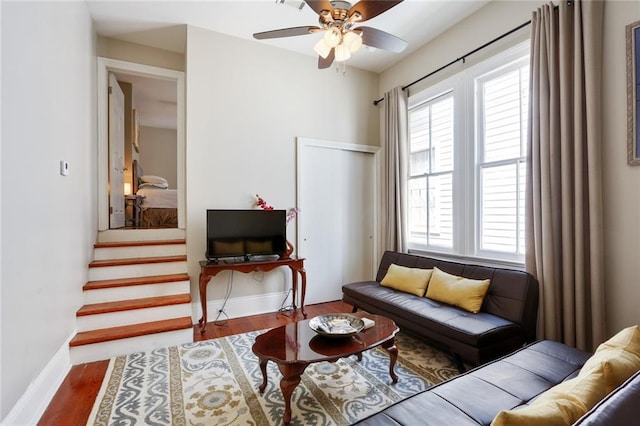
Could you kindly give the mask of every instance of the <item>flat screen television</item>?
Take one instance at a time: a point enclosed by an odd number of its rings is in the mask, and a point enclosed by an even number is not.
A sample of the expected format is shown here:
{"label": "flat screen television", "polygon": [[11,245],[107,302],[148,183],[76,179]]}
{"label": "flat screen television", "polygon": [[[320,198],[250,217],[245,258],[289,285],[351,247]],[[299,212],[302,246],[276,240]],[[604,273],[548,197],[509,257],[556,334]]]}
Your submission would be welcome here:
{"label": "flat screen television", "polygon": [[271,255],[278,254],[281,258],[286,249],[286,210],[237,210],[207,209],[207,240],[206,257],[210,260],[232,257],[255,255]]}

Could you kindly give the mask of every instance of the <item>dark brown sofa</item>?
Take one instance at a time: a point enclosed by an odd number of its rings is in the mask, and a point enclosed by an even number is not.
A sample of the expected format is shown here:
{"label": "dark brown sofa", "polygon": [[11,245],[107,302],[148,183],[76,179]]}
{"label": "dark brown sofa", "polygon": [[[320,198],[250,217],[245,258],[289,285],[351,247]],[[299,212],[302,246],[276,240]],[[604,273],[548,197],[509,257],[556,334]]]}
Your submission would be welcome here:
{"label": "dark brown sofa", "polygon": [[[388,251],[383,254],[375,281],[351,283],[343,286],[343,301],[354,306],[354,311],[362,309],[368,312],[383,315],[393,319],[400,328],[430,341],[440,347],[451,352],[457,359],[474,366],[490,361],[520,348],[525,344],[535,340],[538,302],[538,282],[533,276],[523,271],[463,264],[414,255]],[[408,267],[429,269],[436,267],[447,273],[480,280],[490,279],[490,285],[479,313],[475,314],[459,308],[379,285],[391,264]]]}
{"label": "dark brown sofa", "polygon": [[[500,359],[476,368],[393,405],[378,413],[357,423],[361,426],[442,425],[468,426],[489,425],[501,410],[509,410],[526,405],[535,400],[537,396],[558,384],[576,376],[591,354],[570,347],[561,343],[541,340]],[[583,415],[574,425],[588,426],[625,425],[637,424],[640,417],[640,373],[639,371]],[[538,424],[548,424],[543,421]]]}

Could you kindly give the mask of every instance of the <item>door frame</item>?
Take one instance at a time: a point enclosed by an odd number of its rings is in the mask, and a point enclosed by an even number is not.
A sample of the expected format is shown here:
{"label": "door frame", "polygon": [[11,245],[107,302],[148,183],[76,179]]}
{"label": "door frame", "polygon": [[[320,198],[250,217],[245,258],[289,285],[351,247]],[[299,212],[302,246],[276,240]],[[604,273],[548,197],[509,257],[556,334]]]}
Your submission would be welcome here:
{"label": "door frame", "polygon": [[[297,206],[303,206],[304,196],[301,190],[303,179],[303,168],[301,162],[303,150],[308,147],[313,147],[346,151],[353,151],[373,155],[374,170],[373,195],[373,236],[372,253],[370,253],[372,260],[372,276],[375,277],[378,268],[379,260],[379,240],[378,236],[379,230],[379,189],[380,148],[376,146],[340,142],[303,137],[297,137],[296,162],[296,179],[297,185],[296,190]],[[296,247],[302,247],[300,238],[304,233],[304,215],[300,215],[296,221],[297,226],[296,239]]]}
{"label": "door frame", "polygon": [[158,79],[164,79],[176,82],[177,94],[177,151],[176,155],[178,206],[178,229],[185,229],[186,205],[186,173],[185,160],[186,156],[185,131],[185,106],[184,83],[184,72],[118,60],[101,57],[97,57],[97,82],[98,118],[97,122],[98,132],[98,151],[97,155],[98,167],[98,231],[109,230],[108,162],[108,72],[123,73]]}

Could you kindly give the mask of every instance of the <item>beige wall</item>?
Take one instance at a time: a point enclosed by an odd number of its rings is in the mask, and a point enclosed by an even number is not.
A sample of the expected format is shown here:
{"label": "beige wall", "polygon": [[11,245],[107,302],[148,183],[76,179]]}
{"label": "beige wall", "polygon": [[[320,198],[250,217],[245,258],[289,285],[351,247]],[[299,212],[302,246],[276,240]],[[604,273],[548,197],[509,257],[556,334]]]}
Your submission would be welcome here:
{"label": "beige wall", "polygon": [[177,189],[177,134],[175,129],[165,129],[149,127],[140,127],[140,132],[139,141],[140,147],[139,160],[145,174],[161,176],[167,179],[169,184],[169,188],[173,189]]}
{"label": "beige wall", "polygon": [[640,172],[640,166],[629,167],[626,162],[626,124],[626,81],[625,26],[634,22],[640,20],[640,1],[607,1],[605,5],[603,75],[603,147],[602,151],[603,169],[605,261],[606,285],[607,328],[610,334],[624,327],[634,324],[640,324],[640,260]]}
{"label": "beige wall", "polygon": [[[626,165],[626,111],[625,26],[640,19],[640,1],[606,1],[604,24],[603,98],[603,146],[602,155],[603,165],[605,263],[606,283],[607,329],[610,335],[623,327],[633,324],[640,324],[639,293],[640,263],[637,259],[640,253],[640,167],[631,167]],[[470,51],[484,43],[531,19],[531,14],[542,2],[494,1],[409,57],[382,73],[380,80],[380,94],[393,87],[411,82]],[[527,38],[530,30],[529,26],[498,44],[471,57],[466,64],[459,63],[413,88],[418,90],[484,58],[498,50]]]}
{"label": "beige wall", "polygon": [[[398,86],[404,86],[436,70],[446,64],[459,58],[478,47],[515,28],[531,19],[531,11],[538,7],[542,2],[524,1],[493,1],[477,12],[424,46],[408,57],[383,72],[380,77],[380,95],[391,88]],[[508,46],[516,44],[528,38],[529,34],[528,26],[507,38],[468,57],[465,63],[461,61],[412,87],[411,91],[419,90],[477,63]]]}
{"label": "beige wall", "polygon": [[97,56],[125,61],[140,64],[181,71],[185,70],[184,54],[171,51],[142,45],[115,39],[103,37],[97,37]]}
{"label": "beige wall", "polygon": [[[207,208],[252,209],[257,192],[277,208],[286,209],[296,206],[296,137],[301,136],[352,143],[379,145],[377,109],[371,103],[378,90],[378,75],[348,67],[345,76],[333,69],[317,70],[317,58],[297,54],[261,44],[227,36],[189,26],[187,41],[187,218],[187,236],[189,268],[193,288],[197,288],[198,262],[205,254],[205,213]],[[284,290],[282,281],[291,275],[273,271],[258,282],[249,274],[234,274],[232,297],[267,294]],[[222,273],[209,284],[208,300],[221,299],[225,292],[229,277]],[[294,223],[288,226],[288,239],[296,241]]]}
{"label": "beige wall", "polygon": [[[96,86],[95,37],[86,4],[82,2],[12,2],[2,1],[2,42],[2,163],[1,270],[0,417],[3,421],[22,395],[33,388],[33,382],[56,356],[60,362],[52,376],[64,378],[65,355],[68,364],[68,340],[75,331],[75,313],[83,302],[82,287],[86,282],[97,228],[96,115]],[[36,415],[45,408],[50,396],[44,392],[20,411],[27,416]],[[64,177],[59,174],[59,160],[69,161],[71,174]],[[34,424],[38,419],[13,418],[6,424]],[[41,389],[58,383],[39,383]]]}

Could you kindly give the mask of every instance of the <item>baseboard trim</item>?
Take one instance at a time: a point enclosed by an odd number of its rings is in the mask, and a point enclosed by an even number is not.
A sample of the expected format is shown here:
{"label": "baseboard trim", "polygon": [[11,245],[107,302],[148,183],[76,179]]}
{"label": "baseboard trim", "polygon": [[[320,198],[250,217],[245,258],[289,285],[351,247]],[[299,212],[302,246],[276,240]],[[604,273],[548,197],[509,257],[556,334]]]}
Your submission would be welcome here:
{"label": "baseboard trim", "polygon": [[28,387],[6,417],[2,420],[1,425],[36,425],[40,419],[70,370],[71,366],[69,347],[69,342],[75,334],[75,330],[66,340],[42,371]]}
{"label": "baseboard trim", "polygon": [[[228,299],[225,306],[223,299],[213,300],[207,300],[208,322],[214,322],[219,311],[224,306],[224,315],[220,316],[220,320],[228,318],[235,318],[272,312],[276,312],[282,307],[285,297],[291,298],[286,291],[255,296],[247,296]],[[197,323],[201,315],[201,307],[199,301],[191,304],[193,312],[197,313],[198,317],[194,319],[194,323]]]}

